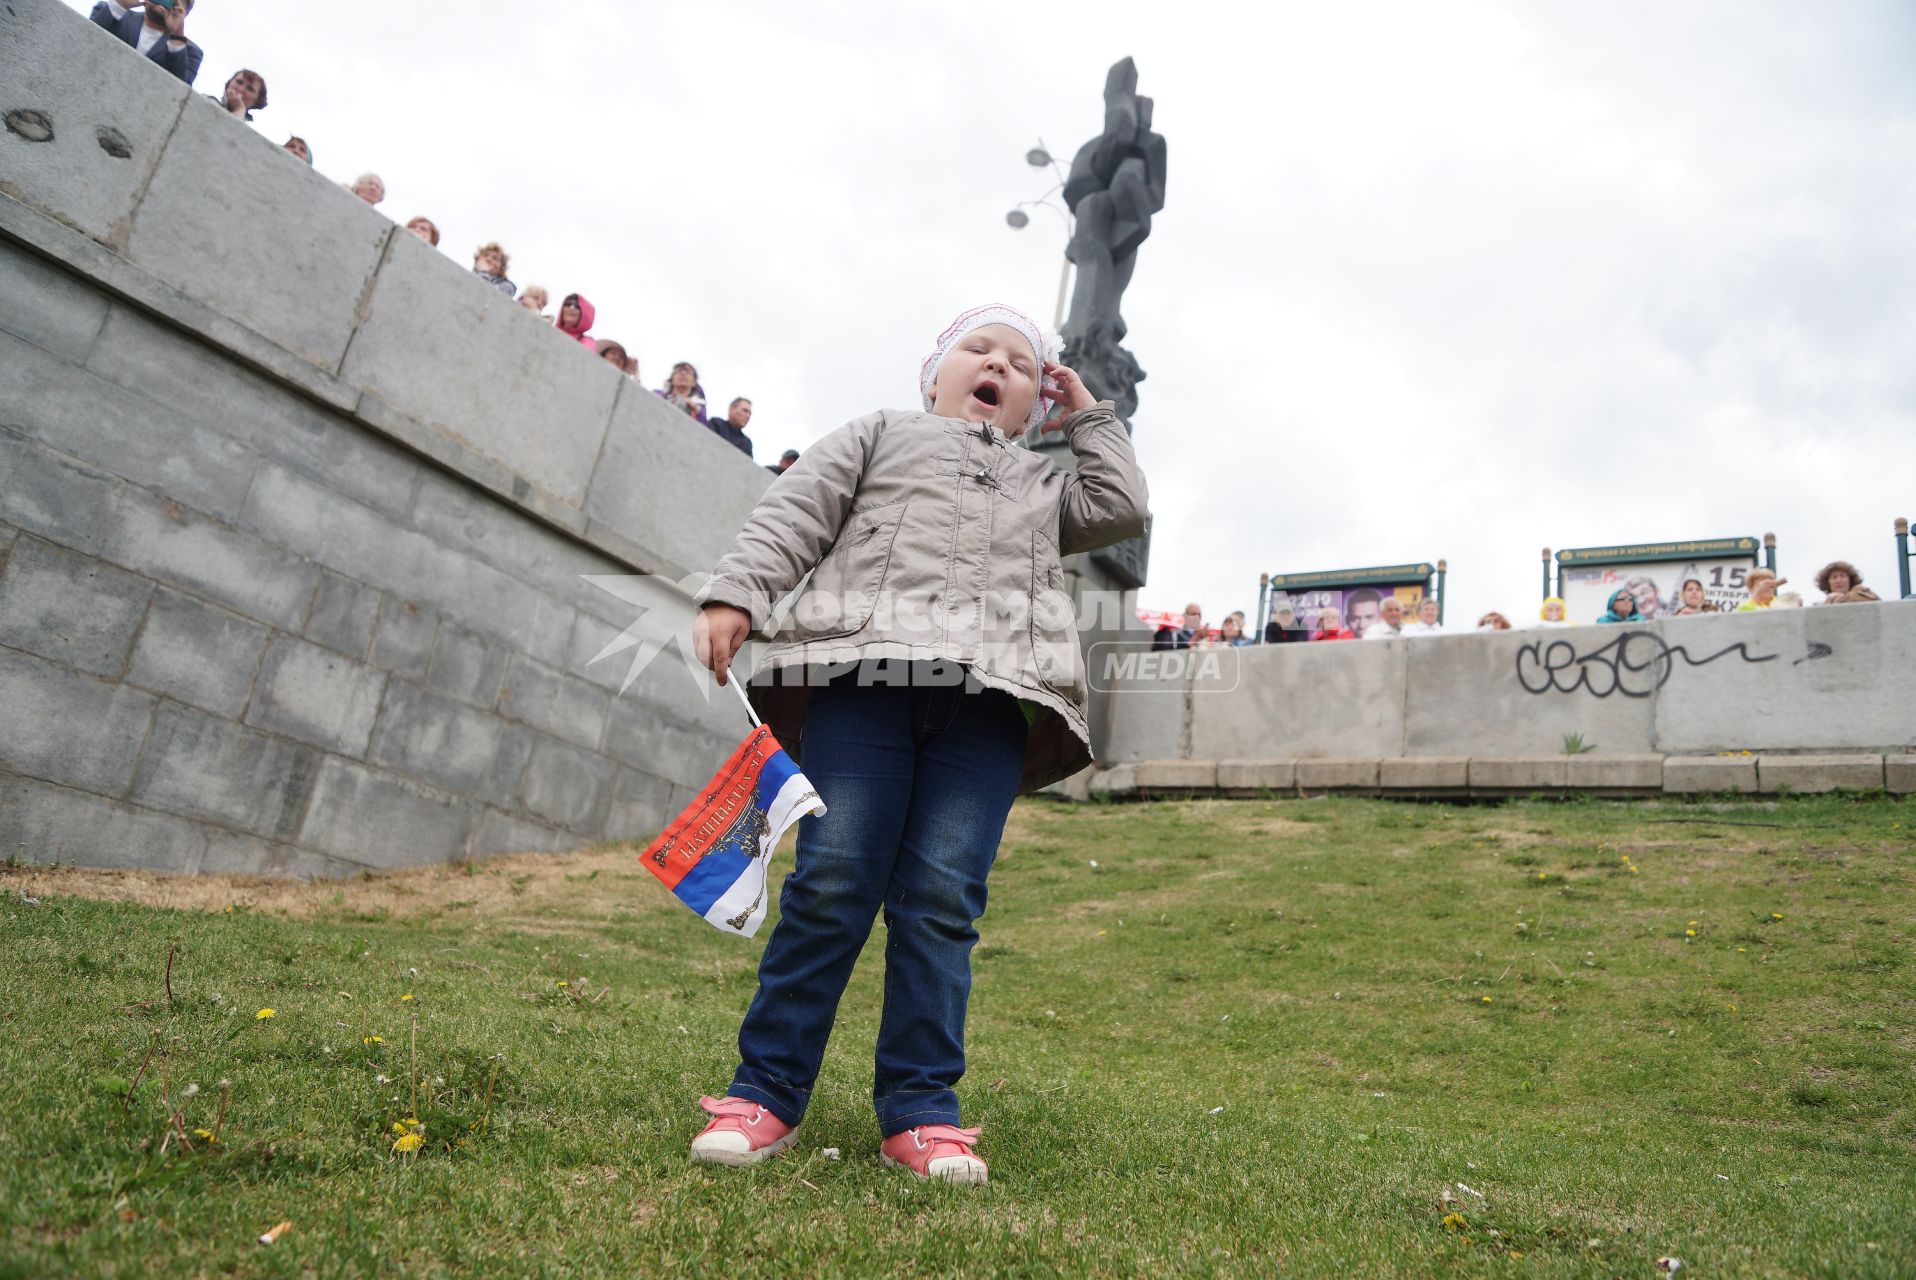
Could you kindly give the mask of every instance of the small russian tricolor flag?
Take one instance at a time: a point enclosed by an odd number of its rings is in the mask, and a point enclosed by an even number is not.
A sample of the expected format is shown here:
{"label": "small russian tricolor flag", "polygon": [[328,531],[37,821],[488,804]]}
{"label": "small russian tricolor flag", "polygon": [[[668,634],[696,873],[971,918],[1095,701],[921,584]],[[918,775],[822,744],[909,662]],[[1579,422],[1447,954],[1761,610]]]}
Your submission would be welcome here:
{"label": "small russian tricolor flag", "polygon": [[642,861],[684,904],[715,927],[751,938],[767,914],[766,890],[770,858],[784,832],[805,813],[823,816],[827,809],[811,785],[779,745],[769,729],[761,724],[739,745],[700,795],[641,855]]}

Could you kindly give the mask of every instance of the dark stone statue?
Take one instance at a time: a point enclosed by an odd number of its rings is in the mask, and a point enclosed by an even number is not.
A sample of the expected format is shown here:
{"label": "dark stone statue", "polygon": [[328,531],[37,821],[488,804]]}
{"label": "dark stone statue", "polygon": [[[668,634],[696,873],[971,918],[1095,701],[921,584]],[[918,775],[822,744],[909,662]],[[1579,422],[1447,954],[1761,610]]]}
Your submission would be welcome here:
{"label": "dark stone statue", "polygon": [[1134,62],[1127,57],[1110,68],[1105,87],[1105,124],[1103,133],[1085,144],[1076,154],[1062,194],[1077,220],[1066,254],[1077,269],[1077,279],[1063,333],[1067,360],[1097,397],[1113,400],[1120,416],[1129,421],[1137,409],[1136,385],[1146,374],[1120,342],[1128,332],[1120,312],[1121,298],[1134,270],[1136,250],[1150,234],[1152,215],[1164,208],[1167,155],[1166,139],[1151,130],[1153,102],[1136,92],[1138,75]]}

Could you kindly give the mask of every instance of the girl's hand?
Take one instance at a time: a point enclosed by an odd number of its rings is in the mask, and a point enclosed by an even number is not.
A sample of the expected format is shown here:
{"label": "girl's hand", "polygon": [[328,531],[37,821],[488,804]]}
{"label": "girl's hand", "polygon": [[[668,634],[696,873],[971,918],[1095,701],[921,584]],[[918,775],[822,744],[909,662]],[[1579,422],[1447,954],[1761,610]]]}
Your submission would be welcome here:
{"label": "girl's hand", "polygon": [[1055,421],[1047,421],[1044,430],[1060,430],[1064,420],[1080,410],[1091,407],[1097,402],[1074,371],[1060,363],[1048,361],[1043,364],[1043,376],[1056,384],[1057,390],[1049,394],[1062,411]]}
{"label": "girl's hand", "polygon": [[714,603],[705,605],[695,621],[693,638],[696,659],[713,671],[720,686],[728,684],[728,672],[733,659],[750,633],[751,621],[748,613],[728,605]]}

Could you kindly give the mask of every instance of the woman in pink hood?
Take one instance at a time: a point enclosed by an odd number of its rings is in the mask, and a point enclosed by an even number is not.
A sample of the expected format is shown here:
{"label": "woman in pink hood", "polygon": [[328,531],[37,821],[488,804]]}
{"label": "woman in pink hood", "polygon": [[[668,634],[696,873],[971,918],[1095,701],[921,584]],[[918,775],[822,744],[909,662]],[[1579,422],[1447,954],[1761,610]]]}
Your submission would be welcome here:
{"label": "woman in pink hood", "polygon": [[563,300],[556,324],[558,329],[590,350],[596,351],[597,343],[589,334],[596,317],[596,311],[592,304],[580,294],[568,294]]}

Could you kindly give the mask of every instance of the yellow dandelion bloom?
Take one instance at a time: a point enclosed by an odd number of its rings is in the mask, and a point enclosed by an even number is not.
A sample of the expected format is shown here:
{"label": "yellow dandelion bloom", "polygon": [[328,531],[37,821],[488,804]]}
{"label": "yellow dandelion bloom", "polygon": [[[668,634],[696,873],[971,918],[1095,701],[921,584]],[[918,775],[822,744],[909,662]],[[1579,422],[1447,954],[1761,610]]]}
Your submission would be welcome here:
{"label": "yellow dandelion bloom", "polygon": [[1741,946],[1740,946],[1735,949],[1740,953],[1745,952],[1746,948]]}
{"label": "yellow dandelion bloom", "polygon": [[1493,1003],[1493,998],[1488,995],[1481,996],[1481,1003],[1485,1004],[1489,1004]]}
{"label": "yellow dandelion bloom", "polygon": [[1547,879],[1547,873],[1539,871],[1537,878],[1541,881]]}
{"label": "yellow dandelion bloom", "polygon": [[193,1130],[194,1136],[210,1144],[217,1144],[217,1137],[210,1131],[203,1128],[197,1128]]}
{"label": "yellow dandelion bloom", "polygon": [[1785,917],[1780,913],[1772,912],[1770,918],[1774,921],[1782,921]]}
{"label": "yellow dandelion bloom", "polygon": [[414,1001],[415,997],[412,993],[408,993],[400,997],[402,1002],[409,1002]]}
{"label": "yellow dandelion bloom", "polygon": [[273,1008],[265,1007],[258,1010],[256,1014],[256,1020],[264,1020],[272,1018],[276,1016],[276,1012]]}
{"label": "yellow dandelion bloom", "polygon": [[566,988],[570,986],[570,982],[563,980],[559,980],[556,985],[560,988]]}
{"label": "yellow dandelion bloom", "polygon": [[1507,1256],[1513,1259],[1521,1259],[1524,1255],[1522,1251],[1510,1248],[1507,1252]]}
{"label": "yellow dandelion bloom", "polygon": [[392,1145],[392,1151],[402,1153],[409,1153],[417,1151],[423,1143],[423,1136],[418,1133],[408,1133],[396,1139]]}
{"label": "yellow dandelion bloom", "polygon": [[1733,1013],[1736,1012],[1737,1006],[1733,1003],[1727,1005],[1728,1010]]}
{"label": "yellow dandelion bloom", "polygon": [[383,1043],[383,1037],[376,1035],[369,1035],[362,1038],[362,1043],[368,1045]]}
{"label": "yellow dandelion bloom", "polygon": [[1693,929],[1686,929],[1686,937],[1697,937],[1696,930],[1692,928]]}
{"label": "yellow dandelion bloom", "polygon": [[1463,1229],[1466,1221],[1460,1213],[1452,1212],[1443,1216],[1442,1223],[1447,1230],[1458,1231]]}
{"label": "yellow dandelion bloom", "polygon": [[396,1121],[390,1126],[393,1133],[402,1135],[408,1132],[407,1126],[400,1122]]}

